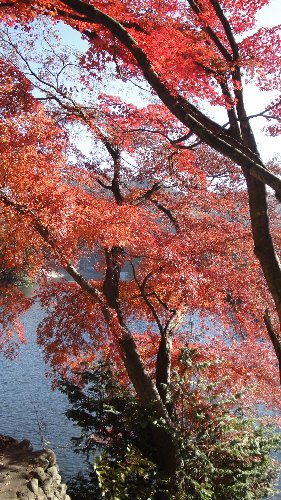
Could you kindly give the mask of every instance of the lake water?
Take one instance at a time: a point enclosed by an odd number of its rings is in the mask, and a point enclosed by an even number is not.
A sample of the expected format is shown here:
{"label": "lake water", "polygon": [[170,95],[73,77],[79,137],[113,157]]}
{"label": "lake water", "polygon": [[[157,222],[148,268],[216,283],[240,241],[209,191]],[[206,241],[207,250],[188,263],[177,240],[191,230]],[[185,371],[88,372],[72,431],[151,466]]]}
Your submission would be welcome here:
{"label": "lake water", "polygon": [[68,398],[58,390],[52,390],[50,379],[45,376],[45,365],[41,351],[36,342],[36,328],[44,313],[38,304],[34,304],[24,316],[23,321],[26,333],[27,343],[21,346],[17,358],[13,360],[7,360],[0,352],[0,399],[1,403],[0,412],[0,433],[12,436],[17,439],[29,439],[36,450],[45,447],[50,447],[55,451],[62,476],[66,480],[74,476],[84,465],[81,457],[72,451],[70,437],[79,435],[79,429],[65,417],[64,413],[68,406]]}

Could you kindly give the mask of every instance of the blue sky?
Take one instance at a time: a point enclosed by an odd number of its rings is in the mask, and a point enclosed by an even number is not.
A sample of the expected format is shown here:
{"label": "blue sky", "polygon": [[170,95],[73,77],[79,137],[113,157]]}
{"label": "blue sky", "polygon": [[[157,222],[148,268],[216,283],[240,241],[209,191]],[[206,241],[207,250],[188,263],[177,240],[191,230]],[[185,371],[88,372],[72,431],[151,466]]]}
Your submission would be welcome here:
{"label": "blue sky", "polygon": [[267,26],[271,27],[276,25],[281,24],[281,1],[279,0],[270,0],[269,4],[261,9],[257,17],[258,23],[258,24],[262,26]]}

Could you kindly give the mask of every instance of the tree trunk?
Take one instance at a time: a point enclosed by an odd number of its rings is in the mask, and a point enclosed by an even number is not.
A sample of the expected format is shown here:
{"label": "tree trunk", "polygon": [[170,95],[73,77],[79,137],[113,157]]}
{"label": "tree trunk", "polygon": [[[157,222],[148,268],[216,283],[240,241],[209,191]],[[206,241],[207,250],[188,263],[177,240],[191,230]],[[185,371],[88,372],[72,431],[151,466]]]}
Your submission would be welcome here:
{"label": "tree trunk", "polygon": [[105,250],[106,258],[106,271],[104,280],[103,291],[110,308],[114,309],[120,326],[121,335],[118,341],[124,364],[130,380],[141,402],[150,415],[150,420],[148,423],[148,432],[152,447],[153,453],[153,458],[160,472],[167,478],[175,473],[179,464],[179,454],[178,445],[173,436],[172,425],[168,412],[153,381],[147,371],[139,355],[136,344],[130,331],[125,322],[119,302],[119,285],[121,265],[120,261],[120,257],[123,251],[120,247],[112,247],[112,250]]}

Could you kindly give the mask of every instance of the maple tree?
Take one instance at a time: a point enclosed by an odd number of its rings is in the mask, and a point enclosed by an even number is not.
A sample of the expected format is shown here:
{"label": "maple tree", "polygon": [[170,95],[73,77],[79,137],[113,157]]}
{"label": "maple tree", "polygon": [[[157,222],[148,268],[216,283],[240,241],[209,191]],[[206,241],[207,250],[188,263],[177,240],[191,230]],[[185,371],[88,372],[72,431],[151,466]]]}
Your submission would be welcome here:
{"label": "maple tree", "polygon": [[[244,80],[251,77],[262,90],[277,90],[280,79],[278,32],[275,28],[254,30],[255,15],[268,1],[260,0],[247,5],[229,0],[208,0],[180,2],[83,2],[79,0],[64,0],[56,3],[15,1],[1,2],[2,29],[1,84],[1,218],[4,224],[1,239],[2,268],[29,275],[41,282],[38,297],[48,313],[39,327],[38,337],[52,366],[66,374],[92,362],[100,351],[118,364],[121,378],[130,380],[141,403],[167,424],[162,429],[151,423],[151,435],[156,451],[155,462],[165,474],[172,474],[179,466],[178,445],[172,440],[173,416],[177,409],[170,392],[172,370],[184,345],[196,345],[202,360],[216,360],[209,370],[209,380],[221,380],[232,393],[250,387],[244,398],[276,408],[281,404],[278,371],[281,367],[280,321],[281,317],[281,270],[277,254],[280,241],[278,218],[281,185],[277,164],[263,165],[244,103]],[[3,347],[17,329],[22,338],[18,317],[28,304],[15,285],[3,283],[1,296]],[[79,57],[61,46],[52,23],[62,21],[81,33],[88,42],[88,51]],[[125,88],[131,82],[144,88],[146,102],[136,106],[111,93],[108,81]],[[275,96],[264,112],[257,113],[270,121],[269,133],[278,135],[280,102]],[[76,268],[81,257],[95,251],[97,279],[88,280]],[[58,265],[66,270],[74,282],[48,283],[44,271]],[[225,108],[227,124],[219,125],[203,111],[203,103]],[[81,154],[72,138],[79,132],[91,135],[93,154]],[[12,33],[14,25],[21,32],[24,42],[20,44]],[[38,53],[36,42],[44,35],[44,44]],[[122,274],[125,264],[130,271],[124,280]]]}

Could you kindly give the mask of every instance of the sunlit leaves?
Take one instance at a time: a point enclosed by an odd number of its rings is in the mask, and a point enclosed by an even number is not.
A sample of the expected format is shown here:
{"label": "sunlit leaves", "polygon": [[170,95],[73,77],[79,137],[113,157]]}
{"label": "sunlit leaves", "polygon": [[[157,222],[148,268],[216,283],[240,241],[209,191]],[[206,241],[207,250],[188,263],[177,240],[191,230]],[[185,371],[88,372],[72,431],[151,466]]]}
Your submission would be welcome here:
{"label": "sunlit leaves", "polygon": [[[53,283],[41,285],[40,299],[47,314],[39,328],[39,340],[52,367],[67,373],[93,361],[99,350],[115,357],[120,367],[122,359],[118,346],[126,325],[137,344],[144,364],[154,379],[159,342],[175,317],[171,337],[174,342],[171,357],[174,365],[179,349],[186,344],[196,344],[202,360],[216,362],[217,372],[228,388],[250,384],[254,399],[258,398],[257,381],[260,380],[262,397],[275,405],[279,394],[276,382],[277,368],[262,319],[264,308],[273,305],[253,253],[246,192],[241,172],[233,162],[203,144],[192,130],[175,118],[150,90],[141,104],[109,93],[107,81],[100,92],[100,85],[107,77],[116,93],[128,84],[146,85],[140,65],[123,43],[104,26],[96,24],[59,2],[55,5],[41,0],[30,5],[20,1],[7,10],[1,5],[9,25],[20,21],[27,42],[10,43],[10,62],[3,54],[0,99],[1,164],[0,173],[2,230],[1,235],[2,271],[12,269],[39,281],[51,267],[69,269],[70,263],[78,267],[80,258],[90,254],[95,254],[97,279],[85,285],[82,271],[77,283]],[[262,29],[255,33],[247,33],[253,26],[253,16],[267,1],[237,3],[229,0],[221,1],[222,13],[215,9],[217,2],[202,0],[195,9],[188,2],[97,2],[91,4],[114,18],[127,30],[132,44],[140,49],[150,72],[159,79],[181,107],[184,98],[190,98],[195,119],[201,114],[193,105],[204,102],[223,105],[227,117],[220,133],[227,139],[233,133],[241,105],[242,82],[239,72],[257,79],[263,89],[277,88],[279,72],[277,29]],[[47,23],[44,27],[45,50],[36,58],[39,16],[49,16],[56,21],[63,20],[88,38],[89,47],[83,57],[60,46],[56,51],[55,42],[61,43]],[[119,249],[115,267],[118,284],[118,296],[115,301],[119,316],[105,307],[104,286],[107,268],[105,256],[114,247]],[[11,315],[4,327],[5,332],[21,310],[11,287],[7,291],[5,307],[11,303]],[[229,20],[229,28],[240,35],[240,43],[235,45],[224,23],[224,14]],[[91,284],[104,298],[99,301],[89,291]],[[217,139],[217,128],[205,118],[205,123]],[[187,314],[197,319],[197,324],[187,326]],[[278,242],[278,222],[272,228]],[[89,147],[82,144],[86,130]],[[277,117],[278,105],[269,109]],[[246,117],[240,118],[240,127],[244,126]],[[210,379],[217,374],[209,368]],[[32,29],[29,21],[37,17]],[[241,138],[234,135],[237,147]],[[29,72],[33,85],[26,79]]]}
{"label": "sunlit leaves", "polygon": [[247,78],[255,80],[262,91],[273,90],[280,90],[280,66],[278,62],[280,59],[280,26],[273,28],[260,28],[254,35],[246,37],[241,44],[241,61],[245,69],[246,75]]}

